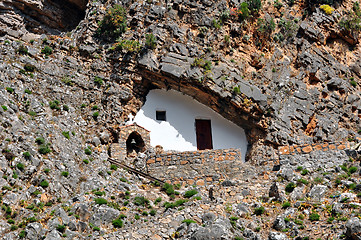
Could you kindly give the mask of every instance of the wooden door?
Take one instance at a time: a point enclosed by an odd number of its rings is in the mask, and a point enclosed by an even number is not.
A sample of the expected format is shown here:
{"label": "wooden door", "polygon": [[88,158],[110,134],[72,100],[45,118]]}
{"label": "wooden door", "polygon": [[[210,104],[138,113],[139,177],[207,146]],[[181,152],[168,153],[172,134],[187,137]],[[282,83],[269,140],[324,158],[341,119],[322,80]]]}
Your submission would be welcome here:
{"label": "wooden door", "polygon": [[213,149],[212,138],[211,121],[209,120],[205,120],[197,119],[195,120],[196,130],[196,134],[197,146],[198,150],[211,149]]}

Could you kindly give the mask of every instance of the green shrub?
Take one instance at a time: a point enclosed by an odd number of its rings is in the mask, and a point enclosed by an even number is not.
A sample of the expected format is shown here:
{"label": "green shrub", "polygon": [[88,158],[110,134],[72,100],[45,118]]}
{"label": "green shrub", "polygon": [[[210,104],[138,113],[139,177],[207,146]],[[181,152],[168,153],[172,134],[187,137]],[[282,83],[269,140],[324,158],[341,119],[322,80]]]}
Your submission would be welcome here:
{"label": "green shrub", "polygon": [[294,189],[296,186],[293,182],[291,182],[287,184],[285,188],[285,190],[287,193],[291,193]]}
{"label": "green shrub", "polygon": [[99,112],[97,111],[95,112],[94,112],[92,116],[94,116],[92,117],[96,119],[99,115]]}
{"label": "green shrub", "polygon": [[7,106],[3,105],[1,106],[4,111],[7,111],[8,110]]}
{"label": "green shrub", "polygon": [[18,226],[16,225],[11,225],[10,230],[13,231],[17,230],[18,228]]}
{"label": "green shrub", "polygon": [[63,110],[65,111],[69,111],[69,107],[67,105],[63,105]]}
{"label": "green shrub", "polygon": [[32,94],[32,93],[29,89],[25,89],[24,92],[28,94]]}
{"label": "green shrub", "polygon": [[261,215],[265,212],[265,208],[262,206],[254,209],[254,214],[257,215]]}
{"label": "green shrub", "polygon": [[15,166],[21,171],[22,171],[26,168],[25,167],[23,163],[19,163]]}
{"label": "green shrub", "polygon": [[33,117],[34,117],[38,114],[37,113],[33,111],[29,111],[28,114]]}
{"label": "green shrub", "polygon": [[361,31],[361,12],[359,4],[360,3],[356,1],[355,3],[354,1],[353,9],[343,16],[339,22],[339,26],[344,30],[353,33],[353,32],[357,33]]}
{"label": "green shrub", "polygon": [[242,21],[246,20],[249,17],[250,13],[249,6],[247,2],[242,2],[240,5],[238,13],[239,13],[239,19]]}
{"label": "green shrub", "polygon": [[282,208],[286,209],[287,208],[291,206],[290,202],[287,201],[282,204]]}
{"label": "green shrub", "polygon": [[142,214],[144,216],[148,216],[149,214],[147,211],[143,211]]}
{"label": "green shrub", "polygon": [[149,205],[149,200],[147,199],[143,196],[136,196],[134,199],[133,203],[138,206],[144,206]]}
{"label": "green shrub", "polygon": [[31,154],[27,151],[28,152],[24,152],[23,155],[25,159],[29,160],[31,158]]}
{"label": "green shrub", "polygon": [[94,79],[94,83],[99,86],[103,85],[103,79],[101,77],[97,76],[95,76]]}
{"label": "green shrub", "polygon": [[141,217],[137,214],[135,214],[134,218],[137,220],[141,219],[139,218]]}
{"label": "green shrub", "polygon": [[106,194],[105,193],[104,191],[95,191],[94,194],[98,196],[102,196]]}
{"label": "green shrub", "polygon": [[175,193],[173,185],[169,184],[170,183],[166,183],[162,186],[162,190],[166,192],[168,194],[166,195],[171,195]]}
{"label": "green shrub", "polygon": [[121,36],[121,34],[125,32],[127,27],[127,16],[125,9],[119,5],[115,5],[114,7],[109,9],[103,19],[99,22],[98,27],[96,31],[96,36],[105,39],[103,40],[111,41],[116,39]]}
{"label": "green shrub", "polygon": [[26,232],[27,231],[23,230],[21,231],[20,231],[19,235],[18,235],[20,239],[27,237],[26,236]]}
{"label": "green shrub", "polygon": [[359,169],[355,166],[353,166],[349,168],[348,171],[350,174],[356,173],[355,172]]}
{"label": "green shrub", "polygon": [[357,82],[355,80],[351,80],[353,81],[350,81],[350,83],[353,87],[357,87]]}
{"label": "green shrub", "polygon": [[100,205],[107,204],[108,203],[106,199],[102,198],[95,198],[94,200],[96,204]]}
{"label": "green shrub", "polygon": [[303,176],[308,174],[310,172],[306,169],[304,169],[301,171],[301,175],[303,175]]}
{"label": "green shrub", "polygon": [[316,213],[312,213],[311,215],[310,213],[309,220],[312,221],[318,221],[320,219],[320,215]]}
{"label": "green shrub", "polygon": [[49,168],[45,168],[44,171],[47,175],[50,171],[50,169]]}
{"label": "green shrub", "polygon": [[69,131],[63,131],[62,134],[65,138],[70,139],[70,136]]}
{"label": "green shrub", "polygon": [[7,87],[5,88],[8,93],[13,93],[14,91],[14,89],[10,87]]}
{"label": "green shrub", "polygon": [[48,56],[52,54],[53,50],[51,47],[47,46],[45,46],[41,51],[41,53],[45,54],[45,56]]}
{"label": "green shrub", "polygon": [[45,180],[44,180],[40,182],[40,186],[44,188],[48,187],[49,186],[49,182]]}
{"label": "green shrub", "polygon": [[151,33],[150,34],[146,34],[145,48],[146,47],[150,49],[155,49],[157,45],[156,37]]}
{"label": "green shrub", "polygon": [[183,223],[187,223],[185,224],[190,225],[191,223],[195,223],[197,222],[191,219],[185,219],[181,222]]}
{"label": "green shrub", "polygon": [[260,9],[261,9],[262,5],[261,0],[247,0],[248,5],[250,10],[251,10],[252,14],[257,14]]}
{"label": "green shrub", "polygon": [[98,110],[98,106],[96,105],[95,104],[92,108],[92,110]]}
{"label": "green shrub", "polygon": [[152,216],[155,216],[157,212],[155,209],[153,209],[148,213]]}
{"label": "green shrub", "polygon": [[58,225],[56,228],[56,230],[62,233],[65,231],[66,227],[65,225]]}
{"label": "green shrub", "polygon": [[68,177],[69,176],[69,172],[67,171],[63,171],[62,173],[61,171],[61,176]]}
{"label": "green shrub", "polygon": [[26,55],[29,54],[28,49],[26,46],[22,45],[21,45],[16,49],[16,53],[18,53],[22,55]]}
{"label": "green shrub", "polygon": [[28,63],[24,65],[24,70],[28,72],[34,72],[36,68],[34,65]]}
{"label": "green shrub", "polygon": [[87,159],[83,159],[83,162],[86,164],[90,163],[89,162],[89,160]]}
{"label": "green shrub", "polygon": [[54,110],[55,109],[56,110],[60,110],[59,101],[57,100],[53,100],[55,101],[50,101],[49,103],[49,107]]}
{"label": "green shrub", "polygon": [[197,194],[199,192],[195,189],[193,189],[191,190],[187,191],[184,193],[184,197],[189,198]]}
{"label": "green shrub", "polygon": [[51,151],[50,147],[48,146],[51,144],[47,143],[49,144],[46,144],[39,146],[38,151],[39,153],[44,155],[50,153]]}
{"label": "green shrub", "polygon": [[87,155],[91,155],[92,153],[91,149],[88,147],[84,149],[84,153]]}
{"label": "green shrub", "polygon": [[113,227],[117,228],[121,228],[123,225],[123,220],[122,222],[121,218],[118,218],[112,221],[112,223]]}
{"label": "green shrub", "polygon": [[35,142],[39,145],[44,144],[45,143],[45,139],[43,137],[40,137],[36,138]]}
{"label": "green shrub", "polygon": [[141,48],[141,44],[138,41],[134,40],[129,40],[124,39],[120,40],[117,40],[117,43],[114,44],[112,48],[112,50],[116,50],[120,51],[123,50],[127,52],[128,53],[135,53],[139,52]]}
{"label": "green shrub", "polygon": [[117,170],[118,168],[118,166],[114,164],[111,164],[110,169],[113,170]]}
{"label": "green shrub", "polygon": [[155,199],[154,204],[156,205],[162,201],[162,199],[163,198],[159,197]]}
{"label": "green shrub", "polygon": [[307,185],[310,183],[305,179],[301,178],[296,181],[301,184]]}

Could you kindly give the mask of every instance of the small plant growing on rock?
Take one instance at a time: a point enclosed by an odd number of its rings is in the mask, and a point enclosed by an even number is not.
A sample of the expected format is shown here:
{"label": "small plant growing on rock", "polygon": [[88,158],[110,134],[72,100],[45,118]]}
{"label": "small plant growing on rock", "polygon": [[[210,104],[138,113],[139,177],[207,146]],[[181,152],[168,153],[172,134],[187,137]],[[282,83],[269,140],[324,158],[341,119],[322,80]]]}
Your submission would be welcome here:
{"label": "small plant growing on rock", "polygon": [[183,223],[187,223],[185,224],[190,225],[191,223],[195,223],[197,222],[191,219],[185,219],[181,222]]}
{"label": "small plant growing on rock", "polygon": [[26,55],[29,54],[28,49],[26,46],[22,45],[21,45],[16,49],[16,53],[18,53],[22,55]]}
{"label": "small plant growing on rock", "polygon": [[65,138],[70,139],[70,136],[69,131],[63,131],[62,134]]}
{"label": "small plant growing on rock", "polygon": [[45,180],[44,180],[40,182],[40,186],[44,188],[48,187],[49,186],[49,182]]}
{"label": "small plant growing on rock", "polygon": [[184,197],[189,198],[197,194],[199,192],[195,189],[193,189],[191,190],[187,191],[184,193]]}
{"label": "small plant growing on rock", "polygon": [[99,37],[103,38],[104,40],[111,41],[116,39],[121,36],[121,34],[125,32],[127,27],[127,21],[126,23],[127,17],[126,10],[122,7],[119,5],[115,5],[114,7],[109,9],[104,17],[100,22],[98,25],[98,28],[96,32],[96,36]]}
{"label": "small plant growing on rock", "polygon": [[84,153],[87,155],[91,155],[92,153],[91,149],[88,147],[84,149]]}
{"label": "small plant growing on rock", "polygon": [[155,216],[157,212],[155,209],[153,209],[148,213],[152,216]]}
{"label": "small plant growing on rock", "polygon": [[303,175],[303,176],[308,174],[310,172],[306,169],[304,169],[301,171],[301,175]]}
{"label": "small plant growing on rock", "polygon": [[98,86],[104,85],[103,84],[103,79],[101,77],[97,76],[95,76],[94,79],[94,83]]}
{"label": "small plant growing on rock", "polygon": [[50,146],[49,142],[48,144],[44,144],[40,146],[39,145],[38,151],[39,153],[45,155],[51,152],[51,150],[49,146]]}
{"label": "small plant growing on rock", "polygon": [[69,172],[65,171],[63,171],[62,173],[61,171],[61,176],[68,177],[69,176]]}
{"label": "small plant growing on rock", "polygon": [[39,145],[44,144],[45,143],[45,139],[43,137],[40,137],[36,138],[35,142]]}
{"label": "small plant growing on rock", "polygon": [[146,36],[145,47],[149,49],[155,49],[157,45],[156,37],[151,33],[150,34],[146,34]]}
{"label": "small plant growing on rock", "polygon": [[34,65],[28,63],[24,65],[24,70],[28,72],[34,72],[36,68]]}
{"label": "small plant growing on rock", "polygon": [[95,198],[94,200],[96,204],[100,205],[107,204],[108,203],[106,199],[102,198]]}
{"label": "small plant growing on rock", "polygon": [[113,227],[117,228],[121,228],[123,226],[123,222],[121,218],[120,217],[112,221],[112,223]]}
{"label": "small plant growing on rock", "polygon": [[31,154],[28,152],[24,152],[23,155],[25,159],[29,160],[31,158]]}
{"label": "small plant growing on rock", "polygon": [[55,101],[50,101],[49,103],[49,107],[54,110],[55,109],[56,110],[60,110],[59,101],[57,100],[53,100]]}
{"label": "small plant growing on rock", "polygon": [[42,53],[46,56],[48,56],[52,54],[53,50],[51,47],[47,46],[46,46],[41,50],[41,54]]}
{"label": "small plant growing on rock", "polygon": [[287,201],[282,204],[282,208],[285,209],[291,206],[290,202]]}
{"label": "small plant growing on rock", "polygon": [[262,206],[254,209],[254,214],[258,216],[263,214],[265,212],[265,208]]}
{"label": "small plant growing on rock", "polygon": [[111,164],[110,169],[113,170],[117,170],[118,168],[118,166],[114,164]]}
{"label": "small plant growing on rock", "polygon": [[65,231],[66,227],[65,225],[58,225],[56,228],[56,230],[62,233]]}
{"label": "small plant growing on rock", "polygon": [[136,196],[134,199],[133,203],[138,206],[144,206],[149,205],[149,200],[147,199],[143,196]]}
{"label": "small plant growing on rock", "polygon": [[294,189],[296,187],[295,183],[291,182],[287,184],[285,188],[285,190],[287,193],[291,193]]}
{"label": "small plant growing on rock", "polygon": [[156,205],[162,201],[162,199],[163,198],[159,197],[155,199],[154,204]]}
{"label": "small plant growing on rock", "polygon": [[7,87],[5,88],[8,93],[13,93],[14,91],[14,89],[10,87]]}
{"label": "small plant growing on rock", "polygon": [[23,163],[19,163],[15,166],[21,171],[22,171],[26,168],[25,167]]}
{"label": "small plant growing on rock", "polygon": [[3,105],[1,106],[4,111],[7,111],[8,110],[7,106]]}
{"label": "small plant growing on rock", "polygon": [[355,166],[353,166],[349,168],[348,171],[351,175],[352,174],[356,172],[357,172],[358,168]]}
{"label": "small plant growing on rock", "polygon": [[169,184],[170,183],[165,183],[162,188],[162,190],[166,192],[168,194],[166,195],[171,195],[175,193],[173,185]]}
{"label": "small plant growing on rock", "polygon": [[310,214],[309,216],[309,220],[312,221],[319,221],[320,217],[320,215],[314,212],[315,213]]}
{"label": "small plant growing on rock", "polygon": [[333,13],[334,9],[330,6],[326,4],[325,5],[321,5],[320,8],[321,9],[328,15],[331,15]]}

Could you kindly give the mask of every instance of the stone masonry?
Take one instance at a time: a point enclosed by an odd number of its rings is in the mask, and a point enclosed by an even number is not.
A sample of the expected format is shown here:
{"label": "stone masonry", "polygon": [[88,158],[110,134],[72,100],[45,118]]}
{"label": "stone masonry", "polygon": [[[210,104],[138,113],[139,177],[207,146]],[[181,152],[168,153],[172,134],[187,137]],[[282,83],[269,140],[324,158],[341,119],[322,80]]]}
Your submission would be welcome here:
{"label": "stone masonry", "polygon": [[156,176],[161,179],[174,183],[186,183],[190,185],[194,184],[199,185],[204,185],[213,184],[211,182],[232,178],[240,171],[242,164],[240,149],[218,149],[216,150],[212,150],[192,151],[173,153],[167,153],[157,154],[156,156],[148,158],[147,163],[148,173],[153,176]]}

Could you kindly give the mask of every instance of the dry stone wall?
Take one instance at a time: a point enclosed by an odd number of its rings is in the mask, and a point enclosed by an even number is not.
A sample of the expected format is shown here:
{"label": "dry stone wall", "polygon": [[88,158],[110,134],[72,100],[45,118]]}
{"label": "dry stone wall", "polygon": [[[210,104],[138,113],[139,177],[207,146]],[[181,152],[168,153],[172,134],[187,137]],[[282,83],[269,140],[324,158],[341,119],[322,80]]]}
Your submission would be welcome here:
{"label": "dry stone wall", "polygon": [[215,181],[217,181],[234,177],[240,171],[242,166],[241,153],[239,149],[222,149],[220,150],[212,150],[192,151],[173,153],[166,153],[158,154],[153,157],[150,157],[147,161],[147,166],[149,174],[158,178],[170,181],[175,184],[176,183],[185,182],[190,185],[195,184],[200,186],[211,184]]}
{"label": "dry stone wall", "polygon": [[[329,169],[335,166],[342,164],[343,162],[351,157],[354,158],[358,157],[358,153],[356,147],[358,142],[336,142],[334,143],[325,142],[321,143],[317,143],[304,145],[300,145],[280,146],[278,150],[279,159],[275,163],[280,165],[301,166],[310,170],[316,170],[320,168]],[[356,140],[360,141],[361,139],[357,138]]]}

